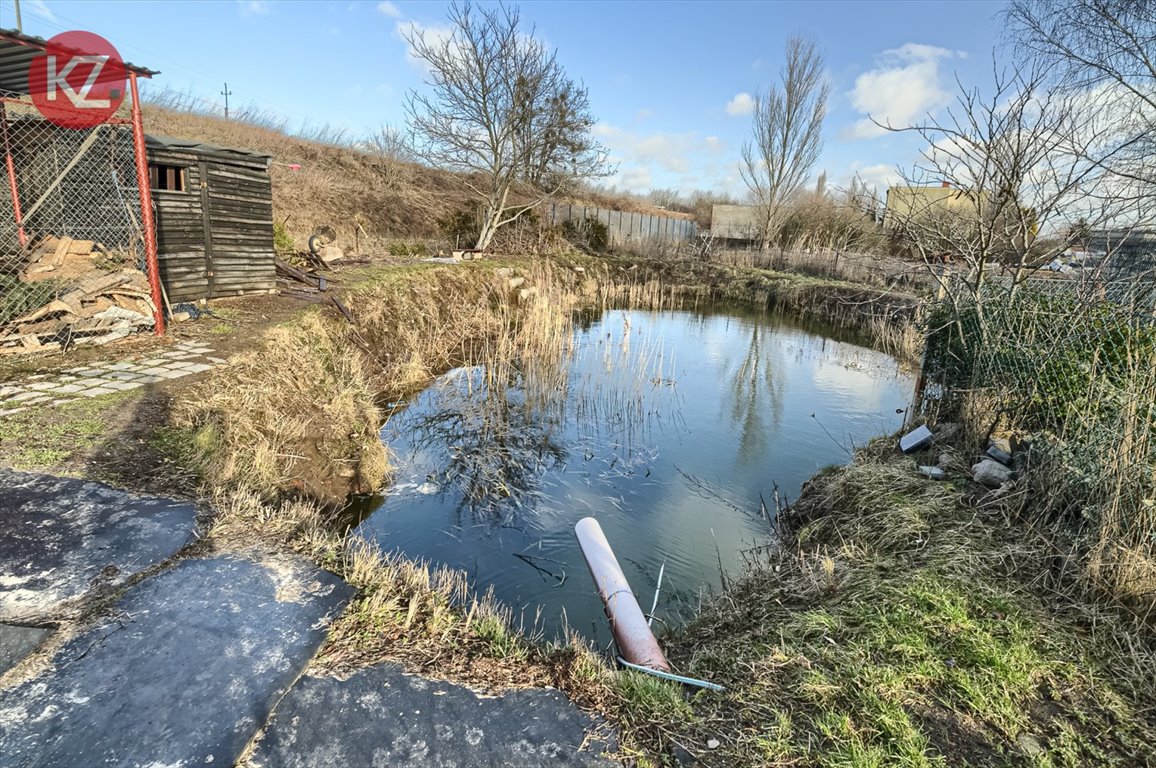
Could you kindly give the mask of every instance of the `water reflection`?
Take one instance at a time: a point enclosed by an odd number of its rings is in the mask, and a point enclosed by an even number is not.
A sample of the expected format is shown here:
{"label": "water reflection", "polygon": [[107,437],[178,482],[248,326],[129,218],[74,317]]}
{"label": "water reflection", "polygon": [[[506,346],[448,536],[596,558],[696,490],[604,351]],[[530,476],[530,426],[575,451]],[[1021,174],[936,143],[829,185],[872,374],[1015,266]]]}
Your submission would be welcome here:
{"label": "water reflection", "polygon": [[604,620],[571,528],[583,515],[598,517],[642,602],[647,605],[660,567],[666,568],[658,617],[673,624],[694,610],[701,589],[718,587],[722,575],[742,568],[743,551],[765,543],[771,528],[760,507],[775,485],[791,496],[821,466],[847,459],[846,446],[900,426],[896,411],[909,401],[912,382],[892,358],[846,341],[826,337],[780,318],[747,315],[613,311],[578,325],[565,383],[550,393],[536,392],[515,370],[496,385],[477,368],[452,371],[394,415],[381,432],[395,454],[396,478],[386,497],[367,501],[358,534],[378,540],[384,547],[468,571],[480,585],[530,618],[541,615],[543,630],[552,635],[565,624],[601,639]]}

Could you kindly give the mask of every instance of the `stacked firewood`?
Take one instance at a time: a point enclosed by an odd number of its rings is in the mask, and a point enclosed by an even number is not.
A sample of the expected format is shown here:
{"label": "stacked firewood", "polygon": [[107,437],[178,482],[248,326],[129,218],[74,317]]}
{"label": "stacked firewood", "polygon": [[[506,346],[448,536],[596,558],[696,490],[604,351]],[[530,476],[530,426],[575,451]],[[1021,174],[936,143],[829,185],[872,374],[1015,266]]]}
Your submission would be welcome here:
{"label": "stacked firewood", "polygon": [[155,310],[146,276],[135,267],[136,256],[134,252],[107,248],[96,242],[48,235],[36,242],[29,252],[19,276],[19,282],[2,287],[6,316],[0,324],[0,355],[106,343],[153,326]]}

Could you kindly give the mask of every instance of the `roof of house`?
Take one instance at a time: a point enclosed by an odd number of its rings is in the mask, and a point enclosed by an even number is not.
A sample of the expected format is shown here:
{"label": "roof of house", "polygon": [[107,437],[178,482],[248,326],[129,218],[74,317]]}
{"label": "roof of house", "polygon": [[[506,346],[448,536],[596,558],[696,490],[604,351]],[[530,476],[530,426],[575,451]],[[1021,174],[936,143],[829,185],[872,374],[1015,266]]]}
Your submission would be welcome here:
{"label": "roof of house", "polygon": [[[17,30],[0,28],[0,92],[7,92],[11,94],[29,94],[28,74],[32,60],[47,49],[48,41],[42,38],[25,34]],[[130,72],[145,77],[151,77],[161,73],[126,62],[122,62],[125,69]],[[75,53],[85,53],[83,50]]]}

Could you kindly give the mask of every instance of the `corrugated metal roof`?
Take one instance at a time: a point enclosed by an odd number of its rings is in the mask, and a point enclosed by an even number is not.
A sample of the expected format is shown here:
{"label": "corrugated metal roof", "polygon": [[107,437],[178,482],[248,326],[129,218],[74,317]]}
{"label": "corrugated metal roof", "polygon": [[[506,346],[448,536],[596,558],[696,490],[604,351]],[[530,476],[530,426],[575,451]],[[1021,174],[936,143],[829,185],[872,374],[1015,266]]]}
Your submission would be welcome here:
{"label": "corrugated metal roof", "polygon": [[248,150],[221,146],[189,139],[182,139],[160,136],[146,135],[146,146],[151,149],[184,150],[199,154],[234,155],[241,157],[245,157],[264,160],[268,160],[272,156]]}
{"label": "corrugated metal roof", "polygon": [[[28,72],[32,59],[46,50],[49,41],[42,38],[29,35],[10,29],[0,29],[0,92],[6,92],[10,94],[23,95],[29,93]],[[161,73],[129,63],[123,62],[125,69],[144,77],[149,77]]]}

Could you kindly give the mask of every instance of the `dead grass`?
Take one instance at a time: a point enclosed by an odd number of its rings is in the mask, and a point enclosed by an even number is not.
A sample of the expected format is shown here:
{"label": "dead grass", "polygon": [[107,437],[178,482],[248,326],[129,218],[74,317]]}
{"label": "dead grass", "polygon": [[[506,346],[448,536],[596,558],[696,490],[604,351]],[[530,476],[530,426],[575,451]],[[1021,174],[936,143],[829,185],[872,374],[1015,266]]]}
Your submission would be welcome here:
{"label": "dead grass", "polygon": [[[145,129],[152,134],[191,139],[270,154],[273,161],[270,170],[273,192],[274,221],[283,222],[298,248],[304,248],[309,234],[322,225],[335,228],[342,248],[351,249],[357,244],[364,253],[389,253],[392,242],[398,239],[432,241],[439,247],[454,247],[445,237],[441,223],[460,211],[474,211],[478,202],[461,175],[359,149],[356,139],[337,132],[316,131],[314,138],[289,135],[282,126],[259,115],[253,119],[229,120],[188,107],[181,94],[162,94],[144,107]],[[591,193],[589,203],[620,210],[677,216],[627,196]]]}
{"label": "dead grass", "polygon": [[593,263],[590,275],[597,278],[598,302],[603,306],[623,306],[654,309],[675,308],[731,302],[781,311],[798,318],[856,332],[868,343],[911,364],[919,363],[924,340],[917,324],[921,300],[914,294],[837,280],[811,277],[755,267],[727,265],[700,261],[686,261],[607,258]]}

